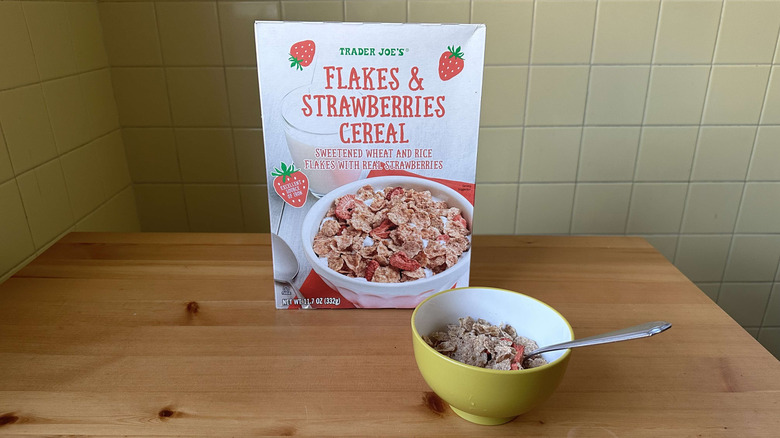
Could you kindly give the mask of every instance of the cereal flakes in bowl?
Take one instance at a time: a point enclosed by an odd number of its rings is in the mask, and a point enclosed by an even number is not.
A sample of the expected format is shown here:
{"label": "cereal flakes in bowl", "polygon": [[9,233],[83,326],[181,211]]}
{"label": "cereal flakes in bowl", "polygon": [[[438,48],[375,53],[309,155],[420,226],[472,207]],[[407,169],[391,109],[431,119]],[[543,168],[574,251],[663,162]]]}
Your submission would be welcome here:
{"label": "cereal flakes in bowl", "polygon": [[322,197],[310,210],[303,221],[302,234],[304,254],[316,273],[330,286],[358,307],[392,307],[411,308],[433,293],[452,288],[467,273],[470,260],[472,204],[456,191],[442,184],[422,178],[399,176],[387,176],[364,179],[340,187]]}

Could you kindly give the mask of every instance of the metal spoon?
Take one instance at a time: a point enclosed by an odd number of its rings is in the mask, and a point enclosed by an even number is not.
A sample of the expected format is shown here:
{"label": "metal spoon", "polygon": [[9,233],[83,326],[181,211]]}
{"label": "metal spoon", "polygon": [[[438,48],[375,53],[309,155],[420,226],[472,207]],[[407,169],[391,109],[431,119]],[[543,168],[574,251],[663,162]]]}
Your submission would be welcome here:
{"label": "metal spoon", "polygon": [[311,306],[295,286],[293,282],[299,271],[299,265],[296,257],[294,253],[287,243],[279,236],[272,232],[272,245],[273,265],[274,281],[288,285],[293,291],[303,309],[311,309]]}
{"label": "metal spoon", "polygon": [[647,337],[660,333],[670,328],[673,324],[663,321],[654,321],[623,329],[580,339],[539,348],[533,351],[523,354],[524,359],[541,353],[565,349],[616,342]]}

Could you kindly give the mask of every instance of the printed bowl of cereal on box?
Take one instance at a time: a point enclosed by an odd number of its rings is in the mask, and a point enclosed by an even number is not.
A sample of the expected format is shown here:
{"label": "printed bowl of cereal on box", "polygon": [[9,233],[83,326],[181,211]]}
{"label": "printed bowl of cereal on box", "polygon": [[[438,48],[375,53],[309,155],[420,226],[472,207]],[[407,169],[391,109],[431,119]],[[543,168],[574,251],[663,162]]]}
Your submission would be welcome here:
{"label": "printed bowl of cereal on box", "polygon": [[469,201],[453,189],[437,182],[421,178],[402,176],[384,176],[360,180],[340,187],[328,193],[315,203],[304,219],[302,227],[302,240],[306,258],[324,282],[358,307],[370,308],[383,307],[411,308],[434,293],[451,288],[468,272],[471,252],[471,226],[473,207]]}

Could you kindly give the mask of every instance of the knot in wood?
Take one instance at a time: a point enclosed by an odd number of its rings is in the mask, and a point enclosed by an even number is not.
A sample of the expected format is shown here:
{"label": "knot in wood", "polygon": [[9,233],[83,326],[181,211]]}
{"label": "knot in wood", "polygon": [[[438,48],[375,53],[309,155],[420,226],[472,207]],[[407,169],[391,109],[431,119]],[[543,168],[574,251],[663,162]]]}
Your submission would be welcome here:
{"label": "knot in wood", "polygon": [[199,309],[199,305],[196,301],[192,301],[188,303],[187,302],[186,308],[187,312],[194,315],[198,313]]}
{"label": "knot in wood", "polygon": [[16,416],[11,413],[7,413],[7,414],[0,415],[0,427],[11,424],[16,423],[19,419],[20,418]]}

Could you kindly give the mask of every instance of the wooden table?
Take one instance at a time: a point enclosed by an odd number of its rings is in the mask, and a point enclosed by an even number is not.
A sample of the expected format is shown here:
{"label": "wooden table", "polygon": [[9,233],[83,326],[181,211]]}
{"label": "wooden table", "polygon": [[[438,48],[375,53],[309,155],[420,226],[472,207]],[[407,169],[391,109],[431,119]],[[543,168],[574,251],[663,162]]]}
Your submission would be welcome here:
{"label": "wooden table", "polygon": [[503,426],[478,426],[462,420],[432,394],[417,371],[411,348],[410,310],[276,310],[273,303],[269,235],[242,234],[139,234],[71,233],[0,287],[0,435],[187,436],[495,436],[609,437],[750,436],[777,437],[780,432],[780,363],[642,239],[626,237],[561,237],[475,236],[471,284],[520,290],[549,303],[566,316],[580,337],[661,318],[675,323],[670,331],[649,339],[574,350],[567,374],[555,395],[541,407]]}

